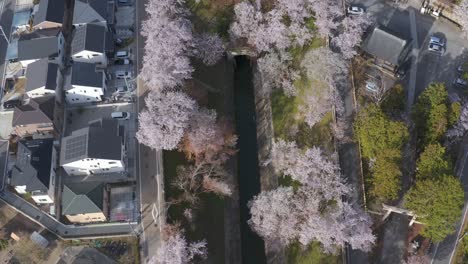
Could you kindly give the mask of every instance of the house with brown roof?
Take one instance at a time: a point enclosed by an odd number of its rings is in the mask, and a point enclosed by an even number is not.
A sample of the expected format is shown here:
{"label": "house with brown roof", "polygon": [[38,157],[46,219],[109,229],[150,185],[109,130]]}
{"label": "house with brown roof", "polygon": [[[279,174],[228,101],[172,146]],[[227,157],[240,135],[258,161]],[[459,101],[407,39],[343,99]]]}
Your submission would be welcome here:
{"label": "house with brown roof", "polygon": [[12,123],[13,133],[20,137],[46,138],[54,136],[53,116],[54,114],[55,96],[47,96],[45,97],[31,98],[28,103],[20,106],[16,106],[14,110]]}

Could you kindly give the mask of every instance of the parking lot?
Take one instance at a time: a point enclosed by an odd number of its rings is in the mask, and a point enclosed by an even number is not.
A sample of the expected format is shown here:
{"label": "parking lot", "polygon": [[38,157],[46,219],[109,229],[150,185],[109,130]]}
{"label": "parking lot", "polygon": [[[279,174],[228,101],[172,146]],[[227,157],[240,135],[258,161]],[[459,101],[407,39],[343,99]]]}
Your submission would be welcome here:
{"label": "parking lot", "polygon": [[[107,90],[104,96],[106,102],[133,102],[135,97],[136,84],[135,83],[135,56],[134,52],[135,40],[134,36],[135,12],[135,7],[132,1],[129,1],[126,5],[119,4],[115,13],[115,32],[114,36],[116,56],[109,59],[109,62],[107,70]],[[121,56],[117,56],[120,51],[125,51],[129,55]],[[118,77],[119,73],[125,75]]]}
{"label": "parking lot", "polygon": [[[462,61],[468,58],[466,50],[468,43],[463,37],[460,30],[457,26],[443,18],[438,19],[426,14],[420,14],[418,7],[407,6],[396,8],[384,1],[380,0],[357,0],[352,2],[362,6],[366,9],[369,16],[376,20],[377,23],[385,25],[393,30],[409,39],[414,39],[411,34],[410,29],[411,24],[409,11],[412,10],[415,15],[417,46],[412,55],[418,54],[417,66],[415,92],[415,99],[431,82],[441,82],[445,83],[452,98],[465,95],[465,91],[454,87],[452,84],[457,75],[456,68],[460,65]],[[431,35],[441,36],[446,42],[445,52],[441,55],[428,50],[429,40]],[[409,80],[409,73],[405,79],[406,85]]]}

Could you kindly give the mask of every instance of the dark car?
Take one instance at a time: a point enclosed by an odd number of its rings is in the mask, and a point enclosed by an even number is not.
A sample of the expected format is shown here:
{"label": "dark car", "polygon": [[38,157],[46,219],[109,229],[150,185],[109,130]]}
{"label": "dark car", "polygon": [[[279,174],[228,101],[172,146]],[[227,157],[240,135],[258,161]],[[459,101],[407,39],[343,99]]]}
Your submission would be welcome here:
{"label": "dark car", "polygon": [[16,106],[22,105],[21,104],[21,100],[19,100],[15,99],[17,100],[10,100],[3,103],[4,110],[5,109],[10,109],[15,107]]}
{"label": "dark car", "polygon": [[115,65],[127,65],[131,64],[131,61],[128,59],[119,59],[114,61]]}
{"label": "dark car", "polygon": [[409,70],[410,70],[411,66],[411,59],[409,59],[405,62],[399,67],[398,68],[396,72],[396,76],[400,79],[404,79]]}

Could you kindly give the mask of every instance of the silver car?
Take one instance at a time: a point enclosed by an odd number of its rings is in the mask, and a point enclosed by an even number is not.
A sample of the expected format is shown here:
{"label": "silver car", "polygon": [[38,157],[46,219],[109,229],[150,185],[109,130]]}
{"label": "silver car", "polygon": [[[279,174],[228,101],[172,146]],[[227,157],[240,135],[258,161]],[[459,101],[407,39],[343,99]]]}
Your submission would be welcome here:
{"label": "silver car", "polygon": [[443,54],[444,52],[444,47],[440,45],[434,43],[430,43],[428,49],[428,50],[436,53]]}
{"label": "silver car", "polygon": [[360,7],[356,6],[352,6],[352,5],[347,8],[347,13],[353,15],[360,15],[364,14],[364,9]]}

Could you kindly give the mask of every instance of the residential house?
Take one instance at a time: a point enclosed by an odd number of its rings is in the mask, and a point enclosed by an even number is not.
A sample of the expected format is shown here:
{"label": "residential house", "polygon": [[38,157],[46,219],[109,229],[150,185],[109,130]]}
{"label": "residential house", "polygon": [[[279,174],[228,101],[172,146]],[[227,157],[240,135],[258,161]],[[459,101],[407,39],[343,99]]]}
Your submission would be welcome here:
{"label": "residential house", "polygon": [[28,103],[15,107],[12,121],[13,133],[20,137],[27,137],[32,136],[33,138],[46,137],[52,137],[54,133],[53,117],[55,104],[55,96],[45,96],[43,97],[31,98]]}
{"label": "residential house", "polygon": [[34,15],[33,22],[33,29],[59,28],[62,26],[65,7],[64,5],[65,1],[63,0],[41,0],[37,11]]}
{"label": "residential house", "polygon": [[59,56],[63,53],[63,48],[64,40],[63,36],[59,31],[59,29],[53,28],[48,28],[50,29],[37,30],[31,33],[26,34],[22,34],[19,38],[17,45],[18,53],[18,60],[22,65],[24,67],[31,63],[44,58],[47,58],[51,61],[58,61]]}
{"label": "residential house", "polygon": [[363,50],[373,58],[375,64],[385,69],[387,69],[393,72],[399,66],[406,61],[412,45],[412,41],[386,27],[380,25],[374,28],[370,35],[365,40],[362,46]]}
{"label": "residential house", "polygon": [[60,161],[61,165],[68,175],[73,176],[96,174],[118,172],[123,172],[125,168],[124,158],[125,154],[125,137],[121,128],[116,120],[112,119],[101,119],[94,122],[90,123],[88,127],[73,131],[71,135],[63,138],[61,146]]}
{"label": "residential house", "polygon": [[53,139],[39,139],[37,140],[23,140],[18,142],[17,157],[11,172],[10,185],[13,186],[18,193],[23,194],[29,193],[34,201],[39,204],[48,204],[54,202],[55,171],[53,166],[54,162],[53,158],[56,154],[53,145]]}
{"label": "residential house", "polygon": [[81,104],[102,101],[102,97],[106,90],[106,76],[104,72],[96,69],[96,65],[91,63],[78,62],[74,62],[72,66],[71,75],[66,76],[64,90],[65,88],[65,97],[68,104]]}
{"label": "residential house", "polygon": [[101,25],[92,24],[89,24],[78,27],[76,27],[73,34],[73,38],[71,46],[71,53],[72,59],[76,62],[96,63],[104,65],[107,65],[107,58],[105,53],[105,49],[106,31],[105,27]]}
{"label": "residential house", "polygon": [[58,65],[54,63],[49,62],[48,59],[41,59],[32,63],[27,66],[26,75],[26,84],[25,91],[28,97],[32,98],[55,94],[55,90],[57,85],[57,81]]}
{"label": "residential house", "polygon": [[[109,4],[107,0],[74,0],[75,3],[73,15],[73,25],[78,26],[92,23],[95,24],[100,24],[107,27],[108,23],[111,27],[114,23],[114,4]],[[64,4],[65,0],[40,0],[38,11],[34,14],[33,25],[33,29],[38,29],[60,27],[62,26],[65,8]]]}
{"label": "residential house", "polygon": [[105,212],[107,212],[107,196],[105,192],[103,183],[94,181],[90,182],[83,182],[70,184],[70,183],[64,185],[62,195],[62,213],[70,222],[82,224],[107,221],[107,217]]}

